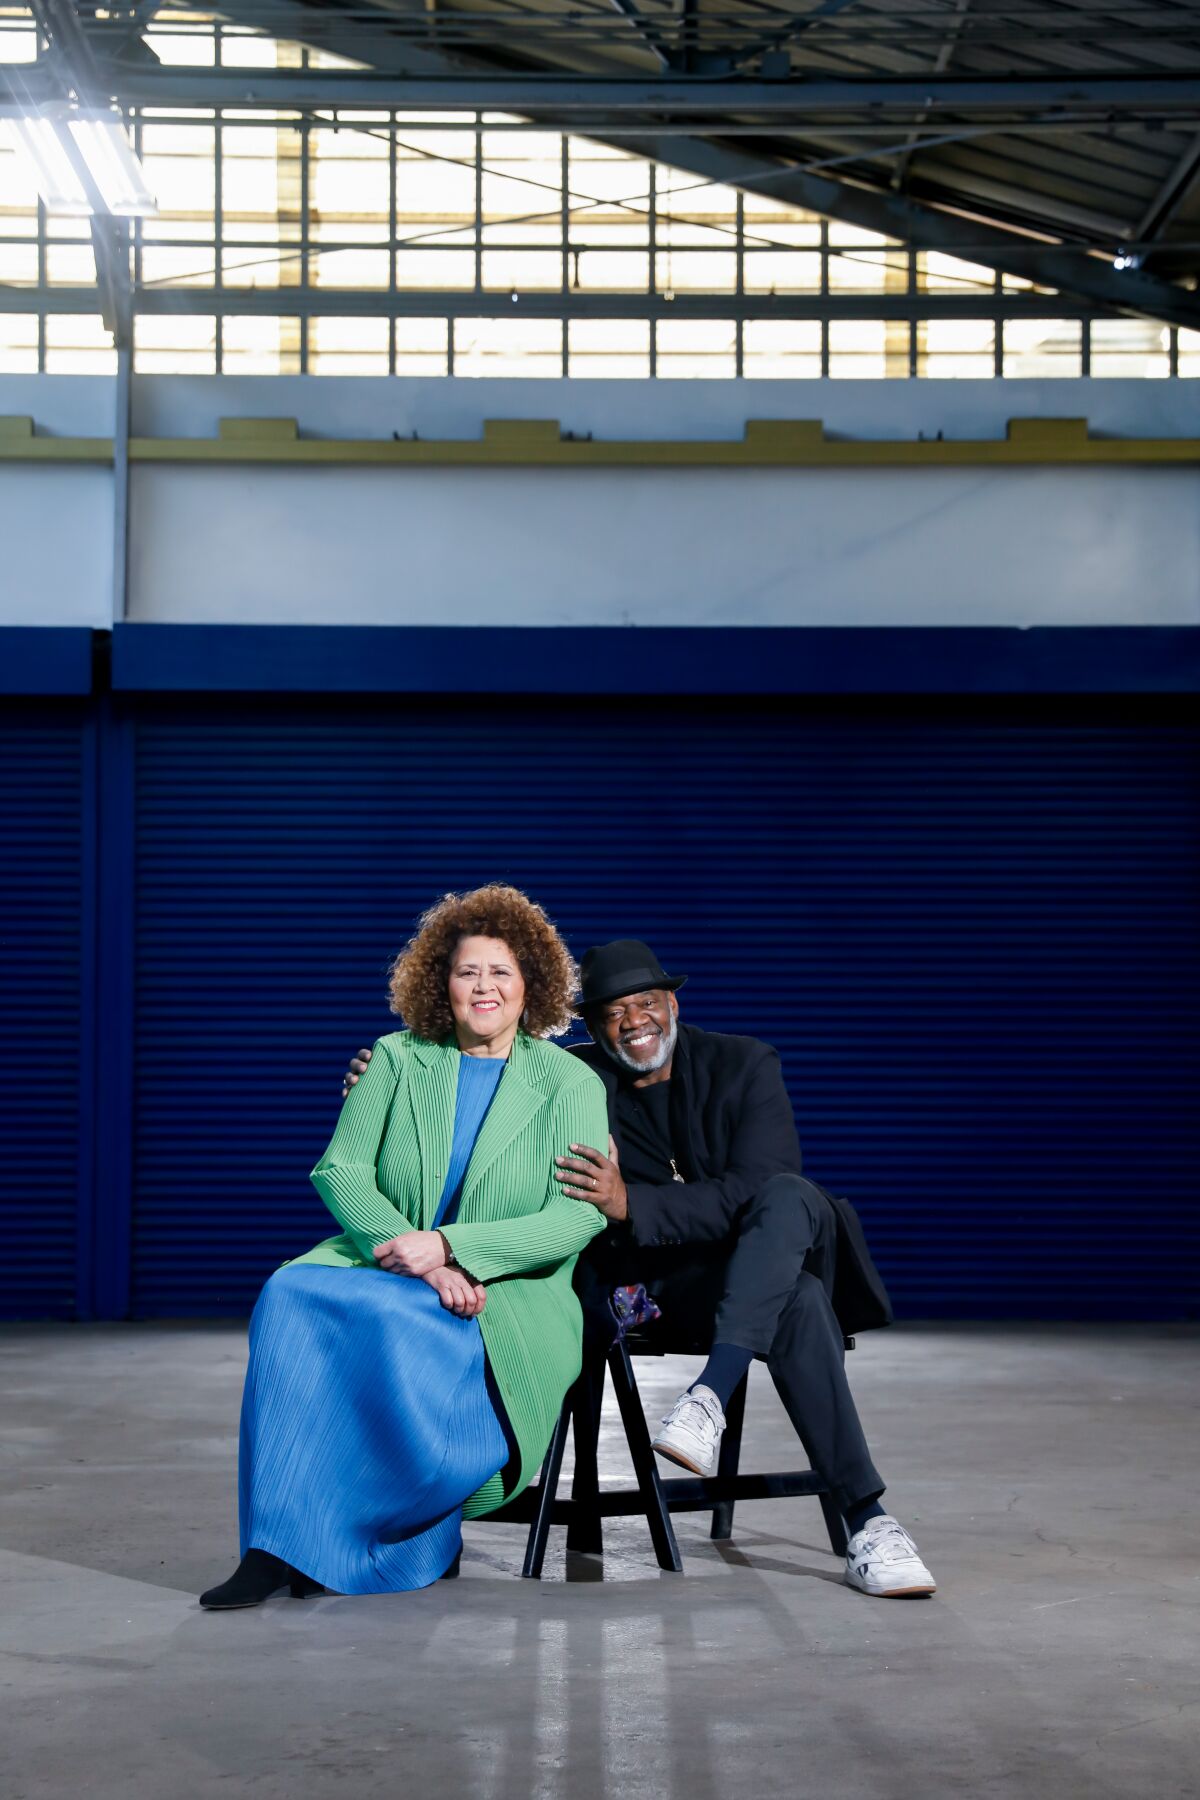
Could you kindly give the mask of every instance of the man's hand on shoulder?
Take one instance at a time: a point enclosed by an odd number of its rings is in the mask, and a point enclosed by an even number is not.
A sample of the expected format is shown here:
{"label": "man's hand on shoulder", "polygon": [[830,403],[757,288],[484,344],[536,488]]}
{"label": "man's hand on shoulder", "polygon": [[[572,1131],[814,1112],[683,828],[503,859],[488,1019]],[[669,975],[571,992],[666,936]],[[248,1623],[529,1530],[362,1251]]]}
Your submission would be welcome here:
{"label": "man's hand on shoulder", "polygon": [[362,1048],[358,1052],[356,1057],[351,1060],[348,1070],[343,1079],[342,1100],[346,1099],[350,1090],[357,1082],[360,1076],[365,1073],[372,1056],[370,1048]]}
{"label": "man's hand on shoulder", "polygon": [[575,1144],[570,1145],[571,1155],[557,1156],[555,1176],[568,1196],[594,1204],[611,1222],[622,1222],[628,1218],[627,1192],[616,1158],[616,1147],[610,1135],[610,1155],[585,1145]]}

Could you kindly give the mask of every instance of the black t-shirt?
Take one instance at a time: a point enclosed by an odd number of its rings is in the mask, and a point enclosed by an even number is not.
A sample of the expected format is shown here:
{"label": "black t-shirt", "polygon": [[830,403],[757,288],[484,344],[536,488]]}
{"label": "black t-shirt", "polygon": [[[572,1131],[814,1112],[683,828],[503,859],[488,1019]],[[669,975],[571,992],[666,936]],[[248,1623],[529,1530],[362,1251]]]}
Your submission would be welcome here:
{"label": "black t-shirt", "polygon": [[617,1137],[622,1178],[627,1182],[661,1184],[670,1183],[674,1178],[669,1118],[670,1079],[640,1087],[624,1081],[620,1085],[616,1099]]}

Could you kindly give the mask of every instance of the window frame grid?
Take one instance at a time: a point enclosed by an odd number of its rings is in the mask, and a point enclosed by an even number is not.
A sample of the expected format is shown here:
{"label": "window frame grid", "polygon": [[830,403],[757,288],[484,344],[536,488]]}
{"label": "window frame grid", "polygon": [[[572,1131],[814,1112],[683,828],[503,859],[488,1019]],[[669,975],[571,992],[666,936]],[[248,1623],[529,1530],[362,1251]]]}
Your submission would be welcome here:
{"label": "window frame grid", "polygon": [[[136,220],[130,237],[135,315],[145,316],[147,309],[137,307],[138,296],[145,291],[145,253],[148,247],[212,251],[213,267],[203,278],[180,276],[177,283],[210,298],[215,325],[214,364],[217,373],[225,372],[225,317],[238,314],[241,290],[226,283],[224,258],[232,250],[296,258],[298,282],[266,289],[277,299],[276,316],[296,320],[299,373],[310,373],[316,333],[309,330],[313,319],[325,313],[338,317],[338,298],[364,290],[315,286],[312,279],[316,256],[381,247],[377,240],[354,235],[313,237],[314,158],[321,133],[326,129],[353,130],[357,121],[341,122],[336,113],[263,121],[253,127],[280,140],[286,131],[298,134],[299,221],[297,237],[285,240],[278,225],[273,238],[239,235],[226,242],[229,178],[225,166],[229,108],[217,107],[203,119],[212,128],[212,238],[167,233],[147,243],[146,221]],[[759,232],[746,230],[750,197],[741,188],[736,192],[732,220],[714,228],[725,232],[733,252],[733,288],[709,289],[707,296],[722,303],[719,312],[689,311],[685,316],[697,321],[734,323],[734,379],[745,379],[745,327],[750,320],[798,316],[779,312],[765,299],[760,307],[746,292],[746,258],[748,247],[771,246],[769,220]],[[469,136],[473,154],[463,165],[473,168],[474,216],[470,230],[474,269],[474,288],[404,288],[406,300],[427,293],[434,302],[453,293],[471,294],[481,317],[511,317],[503,288],[484,286],[484,192],[488,163],[484,153],[484,131],[496,125],[482,109],[458,122],[439,121],[437,130]],[[582,196],[582,205],[640,213],[644,202],[646,227],[646,296],[657,302],[647,321],[649,340],[648,379],[659,377],[658,325],[664,317],[665,288],[660,283],[658,261],[660,251],[659,206],[662,164],[635,161],[646,169],[645,191],[619,199]],[[563,377],[570,376],[570,333],[572,278],[584,246],[572,242],[572,132],[558,132],[558,197],[530,215],[540,222],[557,213],[558,291],[563,300],[560,366]],[[33,233],[0,232],[0,245],[28,245],[32,234],[37,280],[29,289],[14,283],[22,304],[10,308],[35,314],[37,322],[37,368],[44,373],[47,364],[48,318],[53,311],[76,311],[73,307],[47,305],[50,295],[71,285],[48,280],[50,252],[55,245],[75,241],[52,234],[45,206],[38,200]],[[399,140],[406,129],[420,134],[424,126],[400,118],[394,107],[364,130],[387,133],[387,206],[385,219],[387,270],[382,296],[395,302],[400,290],[397,257],[406,246],[429,236],[430,231],[401,225]],[[863,302],[862,311],[840,312],[831,290],[830,263],[832,255],[855,257],[854,243],[832,245],[829,219],[815,219],[819,282],[815,298],[826,303],[819,314],[821,378],[830,376],[830,322],[857,317],[872,323],[869,301],[888,298],[885,287],[848,288],[846,297]],[[931,358],[922,353],[924,319],[914,306],[921,292],[917,250],[912,246],[891,246],[906,258],[905,294],[913,309],[908,316],[907,377],[926,380]],[[990,317],[993,325],[992,379],[1005,379],[1005,325],[1015,316],[1003,310],[1006,297],[1001,274],[993,271],[988,296],[996,307],[995,313],[937,311],[937,319]],[[1086,378],[1091,372],[1092,308],[1046,295],[1058,316],[1077,318],[1080,328],[1077,374]],[[192,109],[134,109],[129,117],[135,152],[142,155],[146,126],[195,119]],[[395,304],[387,309],[385,364],[388,375],[395,375],[398,359],[398,324],[403,315]],[[715,240],[699,245],[669,243],[674,283],[677,265],[686,269],[688,257],[718,253],[724,246]],[[443,311],[433,304],[427,315],[446,319],[446,375],[455,374],[455,314]],[[1166,341],[1168,378],[1179,379],[1179,332],[1170,326]],[[520,238],[502,247],[516,254],[546,251],[547,242]],[[592,309],[586,316],[603,319],[604,289],[587,290]],[[682,293],[690,302],[704,301],[706,289],[676,286],[671,294]],[[214,27],[216,58],[222,60],[225,36],[219,24]],[[894,353],[885,355],[884,378],[897,379]],[[461,253],[461,244],[424,243],[423,248]],[[639,290],[613,288],[609,292],[624,303]],[[779,248],[797,248],[796,239],[780,238]],[[289,308],[288,299],[302,296],[307,304]],[[162,278],[151,285],[168,289],[176,283]],[[529,290],[543,300],[554,288]],[[689,186],[709,185],[697,180],[677,191],[685,197]],[[672,211],[686,221],[686,197],[681,214],[673,204]],[[311,304],[314,295],[327,302],[327,308]],[[302,51],[301,67],[310,66],[309,53]],[[627,319],[637,316],[626,310],[612,316]],[[552,176],[540,182],[553,194]],[[99,294],[94,308],[78,309],[92,314],[99,311]],[[463,235],[463,227],[447,227],[456,236]],[[727,308],[731,297],[738,303],[733,314]],[[264,316],[260,292],[256,315]],[[875,245],[868,262],[877,261]],[[531,316],[552,317],[542,310]],[[236,123],[244,123],[239,108]]]}

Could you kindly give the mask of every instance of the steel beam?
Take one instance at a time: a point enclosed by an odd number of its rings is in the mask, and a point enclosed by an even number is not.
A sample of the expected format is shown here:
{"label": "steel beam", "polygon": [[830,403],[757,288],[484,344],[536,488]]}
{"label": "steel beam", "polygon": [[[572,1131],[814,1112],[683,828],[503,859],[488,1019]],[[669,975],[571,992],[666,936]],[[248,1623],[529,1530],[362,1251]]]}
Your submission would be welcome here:
{"label": "steel beam", "polygon": [[932,249],[956,256],[969,241],[972,261],[1054,288],[1083,302],[1130,316],[1145,317],[1193,330],[1200,329],[1200,295],[1131,268],[1117,270],[1110,260],[1053,242],[1041,243],[949,211],[941,211],[904,196],[833,180],[779,162],[774,170],[765,170],[763,160],[730,145],[672,136],[668,143],[649,137],[621,139],[624,149],[714,181],[789,202],[803,209],[861,227],[919,249]]}
{"label": "steel beam", "polygon": [[[760,116],[775,126],[825,115],[856,123],[869,108],[873,117],[952,112],[957,116],[1018,115],[1031,109],[1053,108],[1068,117],[1081,112],[1175,114],[1200,119],[1200,76],[1138,72],[1115,76],[1046,74],[978,77],[951,76],[835,78],[796,76],[779,80],[677,74],[664,78],[436,72],[416,77],[375,70],[343,71],[185,68],[138,69],[104,62],[96,65],[108,93],[124,105],[176,107],[255,106],[289,109],[497,110],[541,118],[585,115],[598,124],[613,113],[686,114],[723,112]],[[51,99],[60,91],[45,63],[0,71],[0,92],[14,103]],[[444,72],[447,58],[430,56]]]}
{"label": "steel beam", "polygon": [[[661,293],[589,293],[554,291],[521,293],[514,305],[508,291],[412,291],[260,288],[155,288],[136,290],[133,309],[141,315],[341,317],[427,317],[702,320],[947,319],[1087,318],[1110,309],[1049,294],[1011,293],[879,292],[781,295],[679,293],[670,301]],[[96,312],[95,288],[55,287],[47,289],[0,287],[0,313],[40,311],[59,314]]]}
{"label": "steel beam", "polygon": [[642,13],[635,0],[609,0],[609,4],[628,21],[643,46],[664,70],[670,67],[672,59],[653,19]]}
{"label": "steel beam", "polygon": [[114,622],[123,622],[128,611],[129,537],[129,443],[131,431],[131,389],[133,354],[132,341],[117,342],[117,370],[114,394],[113,477],[113,565],[111,599],[111,611]]}
{"label": "steel beam", "polygon": [[1200,176],[1200,135],[1190,144],[1178,160],[1150,204],[1134,226],[1133,241],[1140,242],[1161,238],[1162,234],[1191,191]]}
{"label": "steel beam", "polygon": [[[476,68],[493,66],[475,53],[412,39],[413,15],[375,10],[372,28],[365,28],[361,10],[351,19],[340,6],[303,4],[301,0],[270,0],[269,7],[242,4],[242,0],[227,0],[213,11],[224,21],[262,31],[274,39],[296,42],[403,76],[463,78]],[[428,29],[428,15],[421,18],[421,31]]]}

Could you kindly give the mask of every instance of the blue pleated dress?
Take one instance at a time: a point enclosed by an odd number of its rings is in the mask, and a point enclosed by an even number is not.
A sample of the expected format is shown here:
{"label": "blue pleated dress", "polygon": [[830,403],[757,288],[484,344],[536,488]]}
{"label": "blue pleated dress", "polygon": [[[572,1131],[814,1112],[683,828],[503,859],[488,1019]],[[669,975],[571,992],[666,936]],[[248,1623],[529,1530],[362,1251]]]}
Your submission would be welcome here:
{"label": "blue pleated dress", "polygon": [[[286,1264],[265,1283],[250,1322],[250,1354],[241,1412],[239,1494],[241,1549],[268,1550],[335,1592],[351,1594],[409,1590],[428,1585],[443,1574],[461,1548],[462,1503],[505,1464],[510,1453],[501,1404],[488,1378],[480,1323],[447,1312],[428,1282],[380,1270]],[[459,1062],[452,1152],[435,1224],[447,1224],[455,1216],[470,1155],[505,1065],[503,1060],[462,1055]]]}

